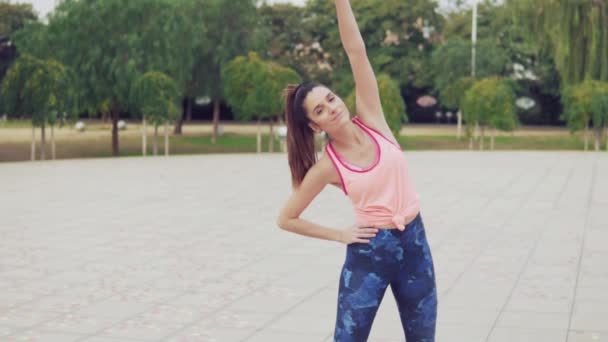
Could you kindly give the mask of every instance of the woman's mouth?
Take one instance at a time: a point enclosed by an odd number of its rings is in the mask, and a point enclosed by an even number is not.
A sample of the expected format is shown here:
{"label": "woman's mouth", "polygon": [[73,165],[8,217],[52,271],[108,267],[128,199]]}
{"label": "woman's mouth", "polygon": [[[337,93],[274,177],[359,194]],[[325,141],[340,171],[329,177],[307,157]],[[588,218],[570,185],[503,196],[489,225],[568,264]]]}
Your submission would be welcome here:
{"label": "woman's mouth", "polygon": [[335,115],[335,116],[332,120],[332,122],[335,121],[340,118],[343,113],[344,112],[339,112],[339,113]]}

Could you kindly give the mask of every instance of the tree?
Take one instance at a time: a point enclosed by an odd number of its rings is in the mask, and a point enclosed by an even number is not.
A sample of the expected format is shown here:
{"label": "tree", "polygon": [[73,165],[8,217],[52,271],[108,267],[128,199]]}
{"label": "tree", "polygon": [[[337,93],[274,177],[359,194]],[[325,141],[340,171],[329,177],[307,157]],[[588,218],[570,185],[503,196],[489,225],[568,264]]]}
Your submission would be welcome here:
{"label": "tree", "polygon": [[[156,70],[166,74],[177,82],[183,93],[190,76],[194,59],[188,43],[196,31],[188,20],[189,7],[179,2],[166,0],[134,1],[121,0],[91,1],[67,0],[61,3],[50,18],[44,39],[46,45],[55,47],[46,53],[54,56],[72,69],[77,77],[75,81],[82,109],[92,115],[102,113],[103,118],[110,116],[112,121],[112,152],[115,156],[119,154],[118,120],[122,114],[128,114],[129,94],[130,88],[137,77],[151,70]],[[23,42],[24,47],[35,45]]]}
{"label": "tree", "polygon": [[564,86],[568,86],[580,83],[587,79],[608,81],[608,5],[605,0],[560,1],[554,0],[509,0],[508,4],[516,9],[520,26],[528,33],[530,39],[534,41],[541,50],[550,50],[555,58],[556,66]]}
{"label": "tree", "polygon": [[[377,78],[380,96],[382,104],[382,109],[388,125],[395,137],[399,137],[402,124],[408,121],[405,103],[400,93],[399,85],[386,74],[380,74]],[[347,99],[346,103],[351,113],[356,114],[356,110],[355,106],[356,100],[356,93],[354,89]]]}
{"label": "tree", "polygon": [[[430,69],[429,58],[434,46],[440,42],[440,34],[444,21],[443,17],[436,12],[437,2],[426,0],[353,0],[352,4],[360,30],[365,41],[368,55],[375,70],[379,73],[385,73],[398,82],[400,87],[413,85],[417,87],[429,87],[433,80],[427,76]],[[350,67],[341,44],[335,16],[335,7],[331,1],[319,0],[312,0],[307,3],[303,26],[330,57],[328,60],[331,66],[332,80],[334,84],[327,84],[334,87],[338,93],[350,93],[352,86]]]}
{"label": "tree", "polygon": [[31,160],[35,160],[35,127],[41,127],[41,159],[46,160],[46,138],[45,129],[46,125],[51,125],[52,159],[55,159],[54,125],[59,121],[63,123],[65,113],[74,114],[69,74],[64,66],[53,60],[40,60],[27,55],[22,55],[9,71],[3,81],[2,94],[5,109],[12,116],[31,117],[32,127]]}
{"label": "tree", "polygon": [[[471,75],[471,43],[460,39],[452,39],[434,51],[431,58],[432,72],[434,80],[435,90],[440,92],[450,85],[456,82],[460,79]],[[488,39],[483,39],[478,42],[478,50],[484,52],[479,54],[476,60],[476,77],[480,78],[484,78],[492,76],[501,76],[505,74],[509,60],[506,52],[492,41]]]}
{"label": "tree", "polygon": [[2,1],[0,4],[0,82],[6,73],[6,72],[17,56],[17,51],[12,41],[12,35],[28,23],[36,21],[37,17],[34,12],[31,4],[13,4]]}
{"label": "tree", "polygon": [[460,110],[462,105],[462,101],[466,92],[471,86],[475,82],[475,78],[471,77],[463,77],[458,79],[454,82],[446,83],[445,86],[440,89],[439,94],[440,94],[439,98],[443,105],[445,105],[447,108]]}
{"label": "tree", "polygon": [[481,131],[480,149],[484,150],[485,129],[488,127],[492,128],[491,143],[491,149],[494,149],[494,144],[495,130],[510,131],[514,129],[518,123],[514,107],[515,97],[512,89],[509,83],[502,78],[494,76],[477,81],[466,91],[462,106],[463,115],[467,124],[467,133],[470,139],[470,143],[469,147],[472,148],[472,140],[471,131],[474,124],[480,125]]}
{"label": "tree", "polygon": [[443,88],[439,90],[439,98],[441,103],[448,108],[453,109],[457,109],[457,138],[460,139],[462,130],[462,103],[466,92],[472,85],[475,81],[475,78],[471,77],[462,77],[454,82],[446,84]]}
{"label": "tree", "polygon": [[606,142],[606,149],[608,152],[608,82],[604,82],[600,85],[598,85],[597,94],[592,99],[591,108],[593,115],[592,120],[596,134],[595,137],[595,150],[599,152],[602,136],[604,135]]}
{"label": "tree", "polygon": [[562,97],[564,104],[564,117],[572,133],[584,128],[584,149],[588,150],[588,139],[590,124],[593,126],[595,133],[595,149],[599,150],[603,132],[608,125],[608,83],[592,80],[588,80],[580,84],[571,86],[566,88]]}
{"label": "tree", "polygon": [[[158,126],[164,123],[165,149],[165,155],[169,156],[168,122],[176,120],[180,113],[176,104],[179,94],[176,84],[169,76],[157,71],[150,71],[137,78],[132,87],[130,93],[130,101],[131,107],[134,113],[141,116],[145,126],[146,118],[148,118],[154,126],[154,130],[153,151],[154,155],[158,155]],[[146,133],[144,128],[142,138],[143,142],[142,147],[142,153],[146,156],[146,148],[145,137]]]}
{"label": "tree", "polygon": [[207,34],[205,38],[211,48],[207,49],[206,54],[201,56],[200,67],[206,74],[205,78],[200,80],[200,89],[213,100],[213,127],[212,144],[217,141],[220,112],[220,101],[224,97],[223,91],[222,68],[237,56],[247,51],[255,51],[257,47],[261,45],[259,29],[263,29],[259,22],[257,14],[255,0],[208,0],[203,14],[204,20],[207,25]]}
{"label": "tree", "polygon": [[[518,96],[525,96],[537,99],[539,106],[533,111],[524,112],[531,122],[557,122],[559,114],[551,104],[557,105],[560,92],[560,85],[559,74],[556,70],[552,52],[545,48],[537,42],[530,39],[531,34],[526,24],[521,24],[529,19],[535,20],[537,8],[532,4],[525,8],[521,8],[510,2],[488,0],[480,3],[478,9],[477,29],[479,39],[477,53],[477,68],[484,68],[483,64],[478,62],[488,55],[488,43],[492,45],[491,55],[495,49],[499,49],[506,60],[500,73],[493,73],[499,76],[512,78],[517,81],[512,84]],[[471,36],[471,29],[472,11],[468,9],[450,14],[443,33],[448,41],[459,39],[470,42]],[[469,61],[465,61],[470,66],[470,43],[468,43]],[[544,104],[548,104],[547,108],[539,108]],[[484,73],[484,77],[490,76]]]}
{"label": "tree", "polygon": [[[179,116],[174,128],[174,134],[182,134],[183,120],[192,121],[192,104],[195,96],[206,94],[203,87],[208,71],[205,66],[207,62],[205,59],[209,49],[213,49],[213,46],[206,40],[208,35],[207,26],[204,15],[207,4],[205,1],[193,0],[185,0],[175,3],[175,15],[180,18],[179,27],[173,23],[172,27],[180,28],[174,34],[168,35],[165,33],[166,38],[175,45],[171,52],[181,55],[172,60],[179,69],[180,72],[173,75],[180,91],[183,95],[183,101],[185,105],[182,115]],[[152,70],[163,70],[158,68],[152,68]],[[186,73],[179,76],[182,72]]]}
{"label": "tree", "polygon": [[225,98],[239,120],[249,120],[257,117],[258,128],[257,133],[257,151],[261,153],[261,119],[266,118],[270,119],[270,129],[269,152],[273,151],[274,132],[273,127],[273,119],[281,115],[282,109],[281,91],[287,84],[301,82],[299,75],[293,70],[274,63],[264,61],[255,53],[249,53],[247,57],[243,56],[238,56],[225,67],[222,74]]}
{"label": "tree", "polygon": [[305,69],[300,61],[305,54],[303,52],[304,46],[310,46],[313,42],[309,31],[303,26],[304,20],[303,21],[304,8],[287,3],[278,3],[270,5],[264,3],[258,9],[261,20],[268,31],[263,33],[268,36],[268,43],[267,48],[260,56],[266,60],[271,60],[285,66],[293,69],[301,74],[305,74]]}

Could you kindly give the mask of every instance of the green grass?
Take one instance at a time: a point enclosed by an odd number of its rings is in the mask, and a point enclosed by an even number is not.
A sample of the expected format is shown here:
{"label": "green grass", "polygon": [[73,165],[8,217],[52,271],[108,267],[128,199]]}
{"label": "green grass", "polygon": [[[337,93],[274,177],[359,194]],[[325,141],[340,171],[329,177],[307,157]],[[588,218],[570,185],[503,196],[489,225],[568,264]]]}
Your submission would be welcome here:
{"label": "green grass", "polygon": [[27,120],[18,120],[10,119],[6,121],[0,119],[0,129],[3,128],[31,128],[32,126],[31,121]]}
{"label": "green grass", "polygon": [[[256,135],[248,135],[226,134],[218,138],[217,144],[211,144],[211,135],[187,135],[170,137],[170,155],[190,155],[216,153],[256,153]],[[583,139],[579,136],[567,136],[505,136],[497,137],[495,143],[495,150],[504,150],[583,151],[584,145]],[[81,141],[57,141],[57,159],[89,158],[112,157],[110,135],[106,137],[83,137]],[[434,136],[423,135],[419,136],[405,136],[399,137],[399,141],[405,151],[454,150],[468,150],[468,139],[464,138],[459,140],[454,136]],[[0,142],[0,161],[12,161],[29,160],[30,142]],[[141,156],[141,136],[124,136],[119,139],[120,156]],[[164,137],[160,135],[158,141],[158,155],[164,155]],[[152,156],[153,137],[148,135],[147,146],[147,154]],[[268,136],[263,134],[262,145],[262,152],[268,152]],[[491,140],[487,137],[483,149],[489,150]],[[47,159],[50,159],[50,140],[47,145]],[[277,140],[274,146],[275,153],[281,150]],[[37,147],[38,155],[41,148],[38,141]],[[589,149],[593,148],[591,139]],[[605,149],[605,142],[601,147]]]}
{"label": "green grass", "polygon": [[[578,136],[503,136],[496,137],[494,149],[497,150],[584,150],[584,141]],[[463,150],[468,149],[469,144],[469,140],[463,137],[459,140],[454,136],[401,136],[398,141],[405,150]],[[484,139],[484,149],[490,149],[490,138]],[[473,148],[478,149],[478,143],[475,143]]]}

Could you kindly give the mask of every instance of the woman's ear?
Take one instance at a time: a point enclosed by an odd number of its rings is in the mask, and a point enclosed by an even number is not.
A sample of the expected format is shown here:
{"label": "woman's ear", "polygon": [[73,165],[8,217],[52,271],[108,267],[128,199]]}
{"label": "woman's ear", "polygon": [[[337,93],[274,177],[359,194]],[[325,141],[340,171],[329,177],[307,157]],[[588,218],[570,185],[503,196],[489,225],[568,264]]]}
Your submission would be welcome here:
{"label": "woman's ear", "polygon": [[322,132],[321,128],[315,123],[311,121],[308,124],[311,129],[316,133],[318,134],[318,133]]}

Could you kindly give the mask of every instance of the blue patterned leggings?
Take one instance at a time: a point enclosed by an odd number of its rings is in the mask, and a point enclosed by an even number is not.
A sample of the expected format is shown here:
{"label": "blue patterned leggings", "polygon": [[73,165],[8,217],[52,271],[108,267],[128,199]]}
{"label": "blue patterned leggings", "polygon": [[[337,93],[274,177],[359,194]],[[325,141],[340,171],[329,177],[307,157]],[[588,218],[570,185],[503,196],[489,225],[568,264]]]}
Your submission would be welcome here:
{"label": "blue patterned leggings", "polygon": [[362,342],[367,341],[373,321],[386,289],[390,285],[397,303],[405,336],[407,342],[434,342],[437,308],[437,298],[433,263],[423,224],[420,214],[401,231],[394,229],[380,229],[375,237],[370,239],[370,243],[355,243],[348,245],[346,256],[340,279],[338,300],[337,317],[334,335],[334,342]]}

